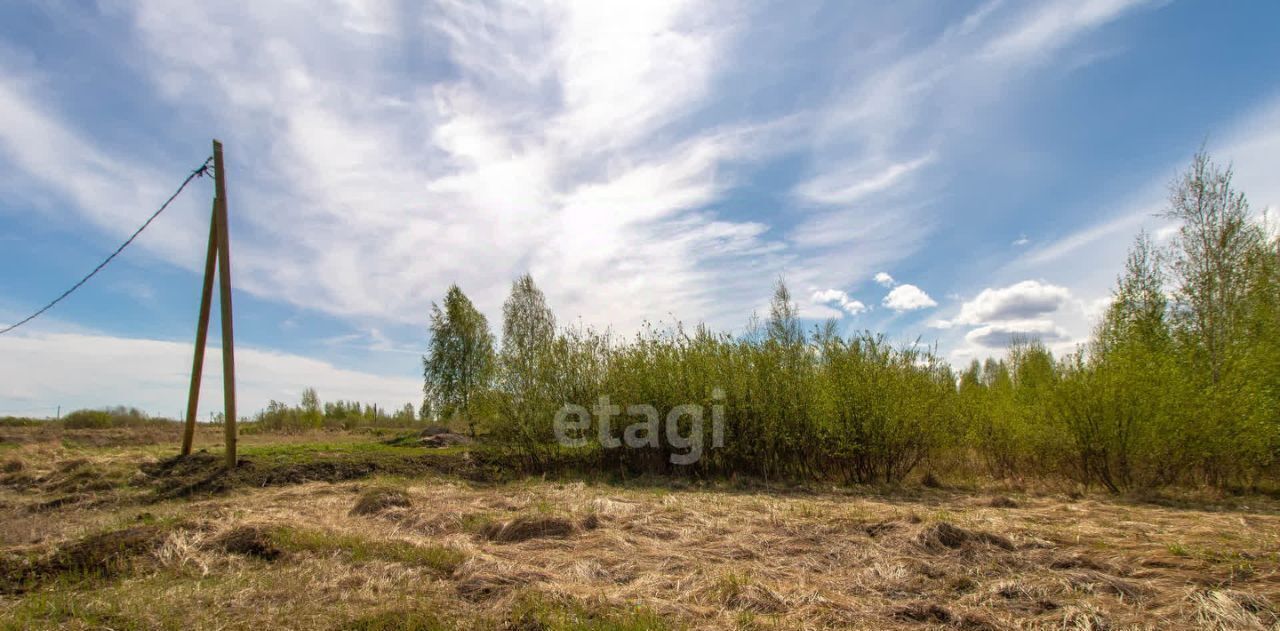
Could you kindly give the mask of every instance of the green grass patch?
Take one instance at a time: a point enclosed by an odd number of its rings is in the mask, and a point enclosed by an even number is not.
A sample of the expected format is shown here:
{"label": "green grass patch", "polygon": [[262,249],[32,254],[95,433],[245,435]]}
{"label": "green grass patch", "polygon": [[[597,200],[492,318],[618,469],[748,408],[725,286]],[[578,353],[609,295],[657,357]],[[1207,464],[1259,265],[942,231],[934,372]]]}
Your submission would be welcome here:
{"label": "green grass patch", "polygon": [[536,592],[523,593],[513,607],[509,617],[508,628],[527,629],[539,629],[549,631],[637,631],[671,629],[671,624],[647,608],[639,606],[617,607],[605,606],[564,598],[555,598]]}
{"label": "green grass patch", "polygon": [[51,591],[30,594],[21,600],[17,605],[5,612],[4,619],[0,621],[0,629],[6,630],[54,628],[64,628],[75,622],[77,627],[99,629],[143,629],[151,627],[127,616],[121,605],[87,600],[75,592],[61,591]]}
{"label": "green grass patch", "polygon": [[278,443],[242,446],[238,451],[240,456],[287,461],[314,458],[318,456],[369,455],[383,454],[399,456],[416,451],[424,453],[444,453],[446,449],[430,449],[417,446],[402,446],[373,441],[335,441],[333,442],[298,443]]}
{"label": "green grass patch", "polygon": [[445,623],[434,613],[418,610],[389,610],[365,615],[350,621],[339,627],[344,631],[443,631],[456,628],[454,625]]}
{"label": "green grass patch", "polygon": [[328,555],[342,555],[354,563],[362,563],[377,560],[429,568],[443,575],[450,574],[467,559],[466,554],[454,548],[437,545],[420,545],[404,540],[376,540],[356,535],[309,529],[282,527],[272,533],[272,538],[277,545],[286,552]]}

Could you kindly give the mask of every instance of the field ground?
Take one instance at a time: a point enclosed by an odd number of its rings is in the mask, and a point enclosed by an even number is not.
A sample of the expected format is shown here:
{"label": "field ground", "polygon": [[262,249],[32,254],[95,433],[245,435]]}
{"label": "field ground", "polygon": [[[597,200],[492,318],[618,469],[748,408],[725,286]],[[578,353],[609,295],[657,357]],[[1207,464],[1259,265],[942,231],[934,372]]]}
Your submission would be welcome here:
{"label": "field ground", "polygon": [[[218,475],[216,453],[173,462],[177,436],[165,428],[52,432],[41,428],[0,428],[0,626],[11,628],[649,629],[654,628],[835,629],[1177,628],[1280,629],[1280,507],[1268,498],[1239,497],[1162,502],[990,489],[823,489],[649,481],[626,483],[500,478],[465,452],[388,444],[373,434],[242,437],[242,469],[232,476]],[[218,435],[210,429],[199,442],[214,451]]]}

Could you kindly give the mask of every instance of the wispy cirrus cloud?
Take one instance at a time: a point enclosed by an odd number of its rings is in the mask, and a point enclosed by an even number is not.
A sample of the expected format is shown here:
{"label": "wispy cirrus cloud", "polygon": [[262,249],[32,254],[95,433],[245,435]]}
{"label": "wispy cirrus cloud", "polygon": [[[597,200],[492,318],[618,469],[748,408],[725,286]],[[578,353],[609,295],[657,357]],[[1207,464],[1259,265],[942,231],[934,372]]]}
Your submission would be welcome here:
{"label": "wispy cirrus cloud", "polygon": [[[511,277],[532,270],[560,318],[628,330],[642,321],[675,317],[733,328],[767,297],[771,280],[781,274],[811,297],[803,313],[813,317],[863,315],[866,305],[854,297],[874,282],[893,292],[863,318],[884,317],[876,326],[908,327],[913,312],[1027,278],[1049,278],[1083,304],[1096,297],[1044,271],[1101,241],[1064,222],[1058,236],[1033,225],[1006,277],[974,277],[971,289],[931,279],[929,270],[955,261],[910,264],[939,232],[1002,219],[981,209],[953,206],[955,185],[971,161],[1017,162],[1002,150],[1009,114],[1027,106],[1057,69],[1104,62],[1089,37],[1151,3],[1099,0],[1031,5],[994,1],[956,11],[891,4],[861,11],[860,20],[829,20],[847,9],[837,4],[777,8],[748,0],[705,3],[678,1],[614,5],[590,2],[473,3],[333,2],[307,7],[272,2],[175,8],[159,1],[101,5],[113,83],[144,95],[148,116],[124,121],[137,136],[197,136],[201,155],[210,129],[228,144],[238,287],[265,299],[331,314],[350,329],[314,335],[336,346],[414,349],[388,332],[422,325],[428,305],[451,282],[459,283],[495,323]],[[174,157],[190,147],[138,150],[58,105],[69,88],[30,56],[0,54],[0,113],[15,123],[0,130],[1,186],[27,200],[58,199],[44,210],[117,235],[170,184]],[[141,249],[188,270],[198,269],[208,211],[205,197],[192,196],[138,243]],[[955,338],[994,321],[976,319],[950,333]],[[1120,223],[1100,232],[1102,242],[1128,229]],[[893,269],[914,284],[898,285],[884,270]],[[1013,236],[1005,232],[991,243],[1005,250]],[[983,256],[981,243],[973,251],[940,256]]]}
{"label": "wispy cirrus cloud", "polygon": [[1016,20],[1008,30],[986,44],[980,52],[980,57],[986,59],[1024,63],[1028,60],[1037,60],[1062,47],[1081,34],[1114,20],[1131,10],[1145,4],[1151,4],[1150,0],[1085,0],[1078,2],[1054,2],[1036,6],[1028,5],[1025,14]]}
{"label": "wispy cirrus cloud", "polygon": [[[419,320],[429,299],[450,282],[458,282],[494,315],[511,277],[530,269],[562,313],[601,325],[634,326],[643,318],[669,312],[696,319],[735,307],[745,313],[746,296],[726,301],[714,279],[720,266],[778,251],[761,223],[721,216],[710,207],[732,183],[725,167],[766,153],[776,131],[769,121],[731,121],[712,127],[688,127],[686,119],[704,105],[720,56],[737,33],[711,19],[722,7],[680,2],[645,3],[618,8],[589,3],[490,6],[446,2],[418,11],[402,6],[415,19],[368,23],[357,33],[334,33],[332,24],[278,34],[279,16],[267,9],[200,9],[195,17],[174,24],[163,4],[144,4],[135,9],[141,44],[157,54],[153,73],[175,103],[196,102],[211,82],[236,109],[209,112],[235,133],[242,150],[266,156],[265,172],[284,177],[243,187],[245,203],[281,209],[254,220],[265,234],[289,235],[296,254],[283,256],[269,242],[242,258],[255,290],[340,313]],[[449,69],[418,87],[408,87],[391,48],[425,36],[436,40]],[[174,55],[174,43],[228,37],[237,55]],[[235,65],[243,54],[263,61],[246,69]],[[254,130],[275,118],[274,130],[261,137]],[[221,29],[230,20],[238,24],[233,34]]]}
{"label": "wispy cirrus cloud", "polygon": [[[950,128],[969,104],[984,102],[1013,73],[1121,14],[1129,3],[1098,3],[1077,11],[1064,1],[1038,12],[998,3],[985,4],[915,48],[877,40],[889,63],[850,66],[829,79],[848,86],[814,107],[765,115],[705,116],[725,110],[715,86],[761,24],[724,20],[739,4],[672,1],[608,7],[591,2],[487,6],[473,3],[336,3],[301,14],[287,5],[193,6],[179,13],[161,1],[112,6],[111,11],[131,23],[136,66],[168,105],[213,122],[237,159],[232,203],[248,210],[237,215],[243,287],[255,293],[344,316],[417,321],[439,288],[458,281],[493,315],[511,277],[531,269],[566,315],[626,328],[658,313],[728,323],[755,305],[768,288],[729,277],[746,266],[767,277],[783,271],[803,285],[839,287],[917,250],[933,227],[933,184],[923,176],[945,172]],[[786,209],[775,223],[716,206],[739,184],[739,167],[764,165],[790,151],[816,165],[792,189],[800,209]],[[30,171],[47,171],[47,155],[94,155],[94,144],[64,121],[45,116],[46,157],[29,148],[12,150]],[[194,205],[160,254],[193,268],[202,214]],[[122,160],[131,170],[116,181],[158,181],[144,160]],[[946,99],[956,110],[939,118],[928,104]],[[35,101],[9,100],[26,113],[40,111]],[[198,55],[186,44],[201,41]]]}
{"label": "wispy cirrus cloud", "polygon": [[[882,265],[912,256],[938,224],[938,196],[950,173],[960,168],[950,153],[960,142],[1000,126],[987,110],[1015,98],[1031,74],[1090,33],[1150,2],[1128,0],[1058,1],[1032,6],[994,0],[983,4],[925,38],[922,44],[900,35],[866,47],[865,63],[853,62],[836,82],[843,86],[816,113],[811,149],[812,168],[792,192],[812,208],[791,230],[791,239],[804,246],[794,265],[801,269],[798,275],[819,286],[842,285]],[[854,251],[838,246],[851,242],[875,245]]]}

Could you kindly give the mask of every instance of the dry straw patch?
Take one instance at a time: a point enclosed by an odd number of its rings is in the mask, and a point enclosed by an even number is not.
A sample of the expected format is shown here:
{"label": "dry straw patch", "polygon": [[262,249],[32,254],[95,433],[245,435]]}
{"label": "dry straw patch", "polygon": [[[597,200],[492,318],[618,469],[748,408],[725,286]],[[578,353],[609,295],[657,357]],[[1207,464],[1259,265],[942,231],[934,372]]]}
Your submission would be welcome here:
{"label": "dry straw patch", "polygon": [[[925,491],[913,497],[834,490],[794,492],[621,487],[535,481],[487,486],[446,478],[384,479],[238,490],[229,496],[150,503],[71,505],[31,514],[26,508],[54,494],[41,488],[1,488],[5,558],[52,558],[89,537],[155,523],[184,523],[155,534],[122,572],[85,582],[64,582],[0,598],[0,621],[13,626],[154,627],[174,624],[167,612],[182,611],[195,626],[323,628],[382,620],[424,620],[428,610],[445,629],[453,626],[563,628],[568,620],[712,628],[1064,628],[1069,629],[1166,628],[1271,629],[1277,624],[1280,518],[1271,513],[1197,510],[1087,498],[1017,496],[997,503],[988,496]],[[40,478],[83,468],[111,470],[118,456],[58,467],[73,454],[28,452],[25,446],[16,453],[24,472]],[[355,510],[376,495],[375,509]],[[33,518],[35,526],[13,525]]]}

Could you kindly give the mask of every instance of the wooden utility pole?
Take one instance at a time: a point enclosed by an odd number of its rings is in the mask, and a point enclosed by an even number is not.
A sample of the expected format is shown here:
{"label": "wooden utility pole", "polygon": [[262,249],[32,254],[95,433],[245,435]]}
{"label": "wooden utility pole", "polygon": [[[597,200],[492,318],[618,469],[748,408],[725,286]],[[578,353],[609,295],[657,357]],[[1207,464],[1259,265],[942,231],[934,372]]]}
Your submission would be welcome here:
{"label": "wooden utility pole", "polygon": [[214,269],[216,261],[218,267],[223,369],[225,450],[226,466],[233,469],[236,464],[236,418],[232,292],[230,269],[230,253],[225,173],[222,145],[218,140],[213,140],[213,163],[215,174],[215,189],[206,262],[186,418],[181,455],[189,455],[192,448],[204,356],[211,306]]}
{"label": "wooden utility pole", "polygon": [[234,369],[234,352],[232,311],[232,287],[231,282],[228,207],[225,172],[221,142],[213,140],[213,151],[215,174],[215,195],[217,207],[220,297],[222,336],[222,355],[223,363],[226,464],[228,468],[236,467],[236,424],[237,420]]}
{"label": "wooden utility pole", "polygon": [[199,312],[194,354],[181,454],[189,455],[192,451],[196,419],[211,306],[213,279],[218,246],[217,229],[218,204],[216,198],[212,205],[208,245]]}

